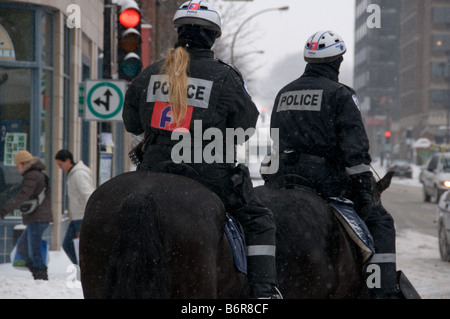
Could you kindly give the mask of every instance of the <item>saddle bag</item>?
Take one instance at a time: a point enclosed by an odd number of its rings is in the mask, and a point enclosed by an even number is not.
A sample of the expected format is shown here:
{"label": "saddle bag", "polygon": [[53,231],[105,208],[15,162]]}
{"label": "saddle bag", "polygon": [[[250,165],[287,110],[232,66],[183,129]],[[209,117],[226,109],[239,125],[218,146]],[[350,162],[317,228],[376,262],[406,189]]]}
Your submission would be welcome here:
{"label": "saddle bag", "polygon": [[243,233],[242,233],[238,224],[228,212],[226,215],[227,220],[225,227],[225,233],[227,237],[231,247],[236,267],[241,272],[247,275],[247,261],[245,248],[244,237]]}
{"label": "saddle bag", "polygon": [[358,215],[353,208],[353,202],[343,198],[328,198],[328,203],[333,209],[334,214],[343,227],[347,232],[350,237],[360,249],[363,257],[363,261],[366,262],[372,257],[375,251],[373,238],[365,223]]}

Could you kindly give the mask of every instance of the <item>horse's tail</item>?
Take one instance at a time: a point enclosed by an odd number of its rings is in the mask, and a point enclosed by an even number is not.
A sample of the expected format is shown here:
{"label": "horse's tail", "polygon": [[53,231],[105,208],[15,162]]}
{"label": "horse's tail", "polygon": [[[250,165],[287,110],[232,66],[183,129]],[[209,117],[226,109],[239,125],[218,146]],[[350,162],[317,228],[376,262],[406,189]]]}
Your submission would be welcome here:
{"label": "horse's tail", "polygon": [[107,286],[106,295],[110,298],[130,298],[134,299],[141,298],[168,298],[168,277],[165,269],[164,240],[159,225],[157,204],[152,194],[147,191],[142,190],[130,194],[126,196],[120,208],[119,217],[121,228],[117,230],[120,235],[116,239],[114,249],[108,265]]}

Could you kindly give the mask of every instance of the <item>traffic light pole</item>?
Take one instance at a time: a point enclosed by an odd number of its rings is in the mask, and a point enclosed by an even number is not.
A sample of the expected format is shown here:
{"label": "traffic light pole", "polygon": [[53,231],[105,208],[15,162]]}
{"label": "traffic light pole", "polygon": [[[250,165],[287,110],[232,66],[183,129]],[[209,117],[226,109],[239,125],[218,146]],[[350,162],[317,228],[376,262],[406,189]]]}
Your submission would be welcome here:
{"label": "traffic light pole", "polygon": [[[104,79],[112,79],[111,68],[112,57],[111,52],[111,21],[112,5],[111,0],[104,0],[104,25],[103,54],[102,77]],[[112,133],[112,127],[110,122],[100,121],[97,124],[97,134],[98,138],[97,155],[97,184],[100,180],[99,177],[99,173],[101,170],[101,160],[102,152],[101,137],[103,132]]]}
{"label": "traffic light pole", "polygon": [[104,0],[104,27],[103,60],[103,79],[112,79],[111,72],[111,11],[112,5],[111,0]]}

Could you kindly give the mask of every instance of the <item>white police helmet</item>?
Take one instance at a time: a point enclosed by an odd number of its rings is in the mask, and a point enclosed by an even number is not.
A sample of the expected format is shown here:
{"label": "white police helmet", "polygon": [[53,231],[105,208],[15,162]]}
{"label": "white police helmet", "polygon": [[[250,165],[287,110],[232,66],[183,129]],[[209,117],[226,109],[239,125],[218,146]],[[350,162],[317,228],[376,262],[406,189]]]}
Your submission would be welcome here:
{"label": "white police helmet", "polygon": [[216,31],[218,39],[221,35],[221,19],[219,14],[210,4],[205,1],[199,0],[191,0],[183,3],[176,12],[173,20],[173,24],[176,29],[184,25],[197,25],[209,30]]}
{"label": "white police helmet", "polygon": [[337,34],[332,31],[319,31],[312,35],[308,40],[305,46],[304,51],[304,58],[306,62],[311,63],[326,63],[331,62],[335,60],[341,56],[346,53],[346,46],[342,38]]}

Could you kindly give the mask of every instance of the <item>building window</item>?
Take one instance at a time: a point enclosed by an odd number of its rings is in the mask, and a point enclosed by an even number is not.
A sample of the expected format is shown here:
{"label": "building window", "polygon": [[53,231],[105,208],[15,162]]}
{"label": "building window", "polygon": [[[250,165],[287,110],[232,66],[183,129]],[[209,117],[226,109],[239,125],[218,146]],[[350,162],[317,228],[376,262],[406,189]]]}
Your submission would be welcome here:
{"label": "building window", "polygon": [[[2,172],[5,180],[0,182],[5,185],[0,186],[4,190],[3,203],[0,199],[0,206],[15,194],[12,191],[20,185],[22,179],[13,161],[14,155],[19,149],[29,149],[30,141],[30,125],[31,121],[30,114],[30,108],[33,103],[32,98],[31,86],[32,80],[32,70],[25,68],[8,68],[0,66],[0,77],[1,81],[0,88],[0,129],[1,133],[0,144],[0,169]],[[12,91],[17,93],[11,95]]]}
{"label": "building window", "polygon": [[[4,29],[13,43],[15,54],[15,60],[18,61],[27,61],[25,62],[35,61],[35,38],[33,35],[35,20],[35,12],[31,10],[11,8],[3,8],[0,3],[0,24]],[[27,37],[23,35],[27,33]]]}
{"label": "building window", "polygon": [[430,92],[431,98],[431,106],[434,107],[442,107],[446,106],[446,103],[448,103],[448,91],[446,90],[431,90],[431,94]]}
{"label": "building window", "polygon": [[53,10],[49,8],[31,5],[14,3],[0,3],[0,131],[0,169],[3,174],[3,181],[0,177],[0,207],[15,194],[21,184],[22,178],[13,162],[14,155],[19,150],[24,149],[29,151],[35,156],[39,156],[46,166],[46,173],[51,176],[52,156],[52,119],[53,97],[53,57],[54,19]]}
{"label": "building window", "polygon": [[434,7],[432,13],[432,19],[433,23],[438,24],[450,24],[450,7]]}
{"label": "building window", "polygon": [[431,73],[433,81],[434,80],[441,80],[450,79],[450,62],[432,62]]}
{"label": "building window", "polygon": [[432,38],[432,49],[435,51],[439,51],[443,52],[450,51],[450,35],[446,34],[443,34],[439,35],[433,35]]}

